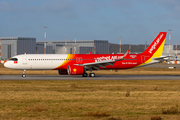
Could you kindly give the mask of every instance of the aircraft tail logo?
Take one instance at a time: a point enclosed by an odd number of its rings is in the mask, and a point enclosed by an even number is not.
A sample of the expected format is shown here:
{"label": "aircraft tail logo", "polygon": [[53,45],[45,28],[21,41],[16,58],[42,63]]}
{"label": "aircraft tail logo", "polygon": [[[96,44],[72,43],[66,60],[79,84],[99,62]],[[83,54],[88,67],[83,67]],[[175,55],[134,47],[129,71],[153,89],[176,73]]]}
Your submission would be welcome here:
{"label": "aircraft tail logo", "polygon": [[162,54],[163,50],[166,37],[167,32],[160,32],[156,38],[154,40],[149,46],[142,54],[151,55],[155,57],[160,57]]}

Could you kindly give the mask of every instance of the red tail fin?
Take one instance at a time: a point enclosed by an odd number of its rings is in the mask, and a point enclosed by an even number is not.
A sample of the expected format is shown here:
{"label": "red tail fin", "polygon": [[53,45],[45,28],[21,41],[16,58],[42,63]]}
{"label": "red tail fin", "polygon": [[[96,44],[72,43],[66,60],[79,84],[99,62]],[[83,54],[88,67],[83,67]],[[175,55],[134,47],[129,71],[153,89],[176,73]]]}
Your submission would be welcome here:
{"label": "red tail fin", "polygon": [[155,56],[159,55],[157,56],[161,55],[160,56],[162,55],[164,45],[167,32],[160,32],[156,38],[154,40],[149,46],[142,54],[146,54],[151,55],[157,54]]}

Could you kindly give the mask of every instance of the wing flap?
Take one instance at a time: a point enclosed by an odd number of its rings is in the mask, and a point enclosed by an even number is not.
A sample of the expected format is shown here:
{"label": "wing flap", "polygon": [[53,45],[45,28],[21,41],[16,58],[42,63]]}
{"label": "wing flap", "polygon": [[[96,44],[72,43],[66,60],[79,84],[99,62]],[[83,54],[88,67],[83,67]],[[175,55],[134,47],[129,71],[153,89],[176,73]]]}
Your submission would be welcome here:
{"label": "wing flap", "polygon": [[97,65],[110,64],[111,65],[115,63],[115,61],[113,60],[107,60],[105,61],[101,61],[97,62],[89,63],[82,64],[82,66],[90,66]]}

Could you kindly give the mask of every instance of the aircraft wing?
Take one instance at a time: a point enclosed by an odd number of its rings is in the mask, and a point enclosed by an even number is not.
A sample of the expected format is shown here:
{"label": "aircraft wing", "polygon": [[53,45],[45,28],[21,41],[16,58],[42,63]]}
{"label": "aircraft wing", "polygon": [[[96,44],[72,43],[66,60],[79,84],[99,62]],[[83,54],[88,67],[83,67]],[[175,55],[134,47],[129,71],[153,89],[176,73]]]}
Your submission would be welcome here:
{"label": "aircraft wing", "polygon": [[130,51],[129,49],[120,59],[114,60],[107,60],[101,61],[90,63],[80,64],[80,66],[85,66],[86,69],[93,69],[91,68],[98,70],[99,70],[99,67],[102,67],[106,69],[105,65],[106,66],[110,65],[114,66],[112,65],[117,61],[119,61],[124,60],[124,59],[128,54]]}
{"label": "aircraft wing", "polygon": [[89,63],[82,64],[83,67],[84,65],[86,69],[90,69],[93,68],[99,70],[99,67],[102,67],[106,69],[106,67],[104,66],[111,65],[112,65],[112,67],[115,62],[115,60],[107,60],[105,61],[101,61],[97,62]]}

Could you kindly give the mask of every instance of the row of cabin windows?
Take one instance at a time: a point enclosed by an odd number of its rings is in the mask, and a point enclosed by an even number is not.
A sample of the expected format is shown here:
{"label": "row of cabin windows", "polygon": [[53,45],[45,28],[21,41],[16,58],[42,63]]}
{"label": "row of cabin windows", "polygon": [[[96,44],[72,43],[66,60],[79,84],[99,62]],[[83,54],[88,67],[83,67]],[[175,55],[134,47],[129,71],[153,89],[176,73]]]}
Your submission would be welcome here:
{"label": "row of cabin windows", "polygon": [[53,60],[58,60],[56,61],[63,60],[76,60],[74,59],[27,59],[30,61],[42,61],[46,60],[44,61]]}
{"label": "row of cabin windows", "polygon": [[123,59],[126,60],[138,60],[136,59]]}
{"label": "row of cabin windows", "polygon": [[[60,60],[77,60],[75,59],[27,59],[30,61],[44,61],[45,60],[46,61],[51,60],[55,60],[59,61]],[[79,60],[106,60],[104,59],[76,59]],[[138,60],[136,59],[123,59],[126,60]]]}
{"label": "row of cabin windows", "polygon": [[[63,60],[77,60],[75,59],[27,59],[30,61],[42,61],[46,60],[44,61],[53,60],[58,60],[56,61]],[[79,60],[97,60],[95,59],[76,59]]]}

